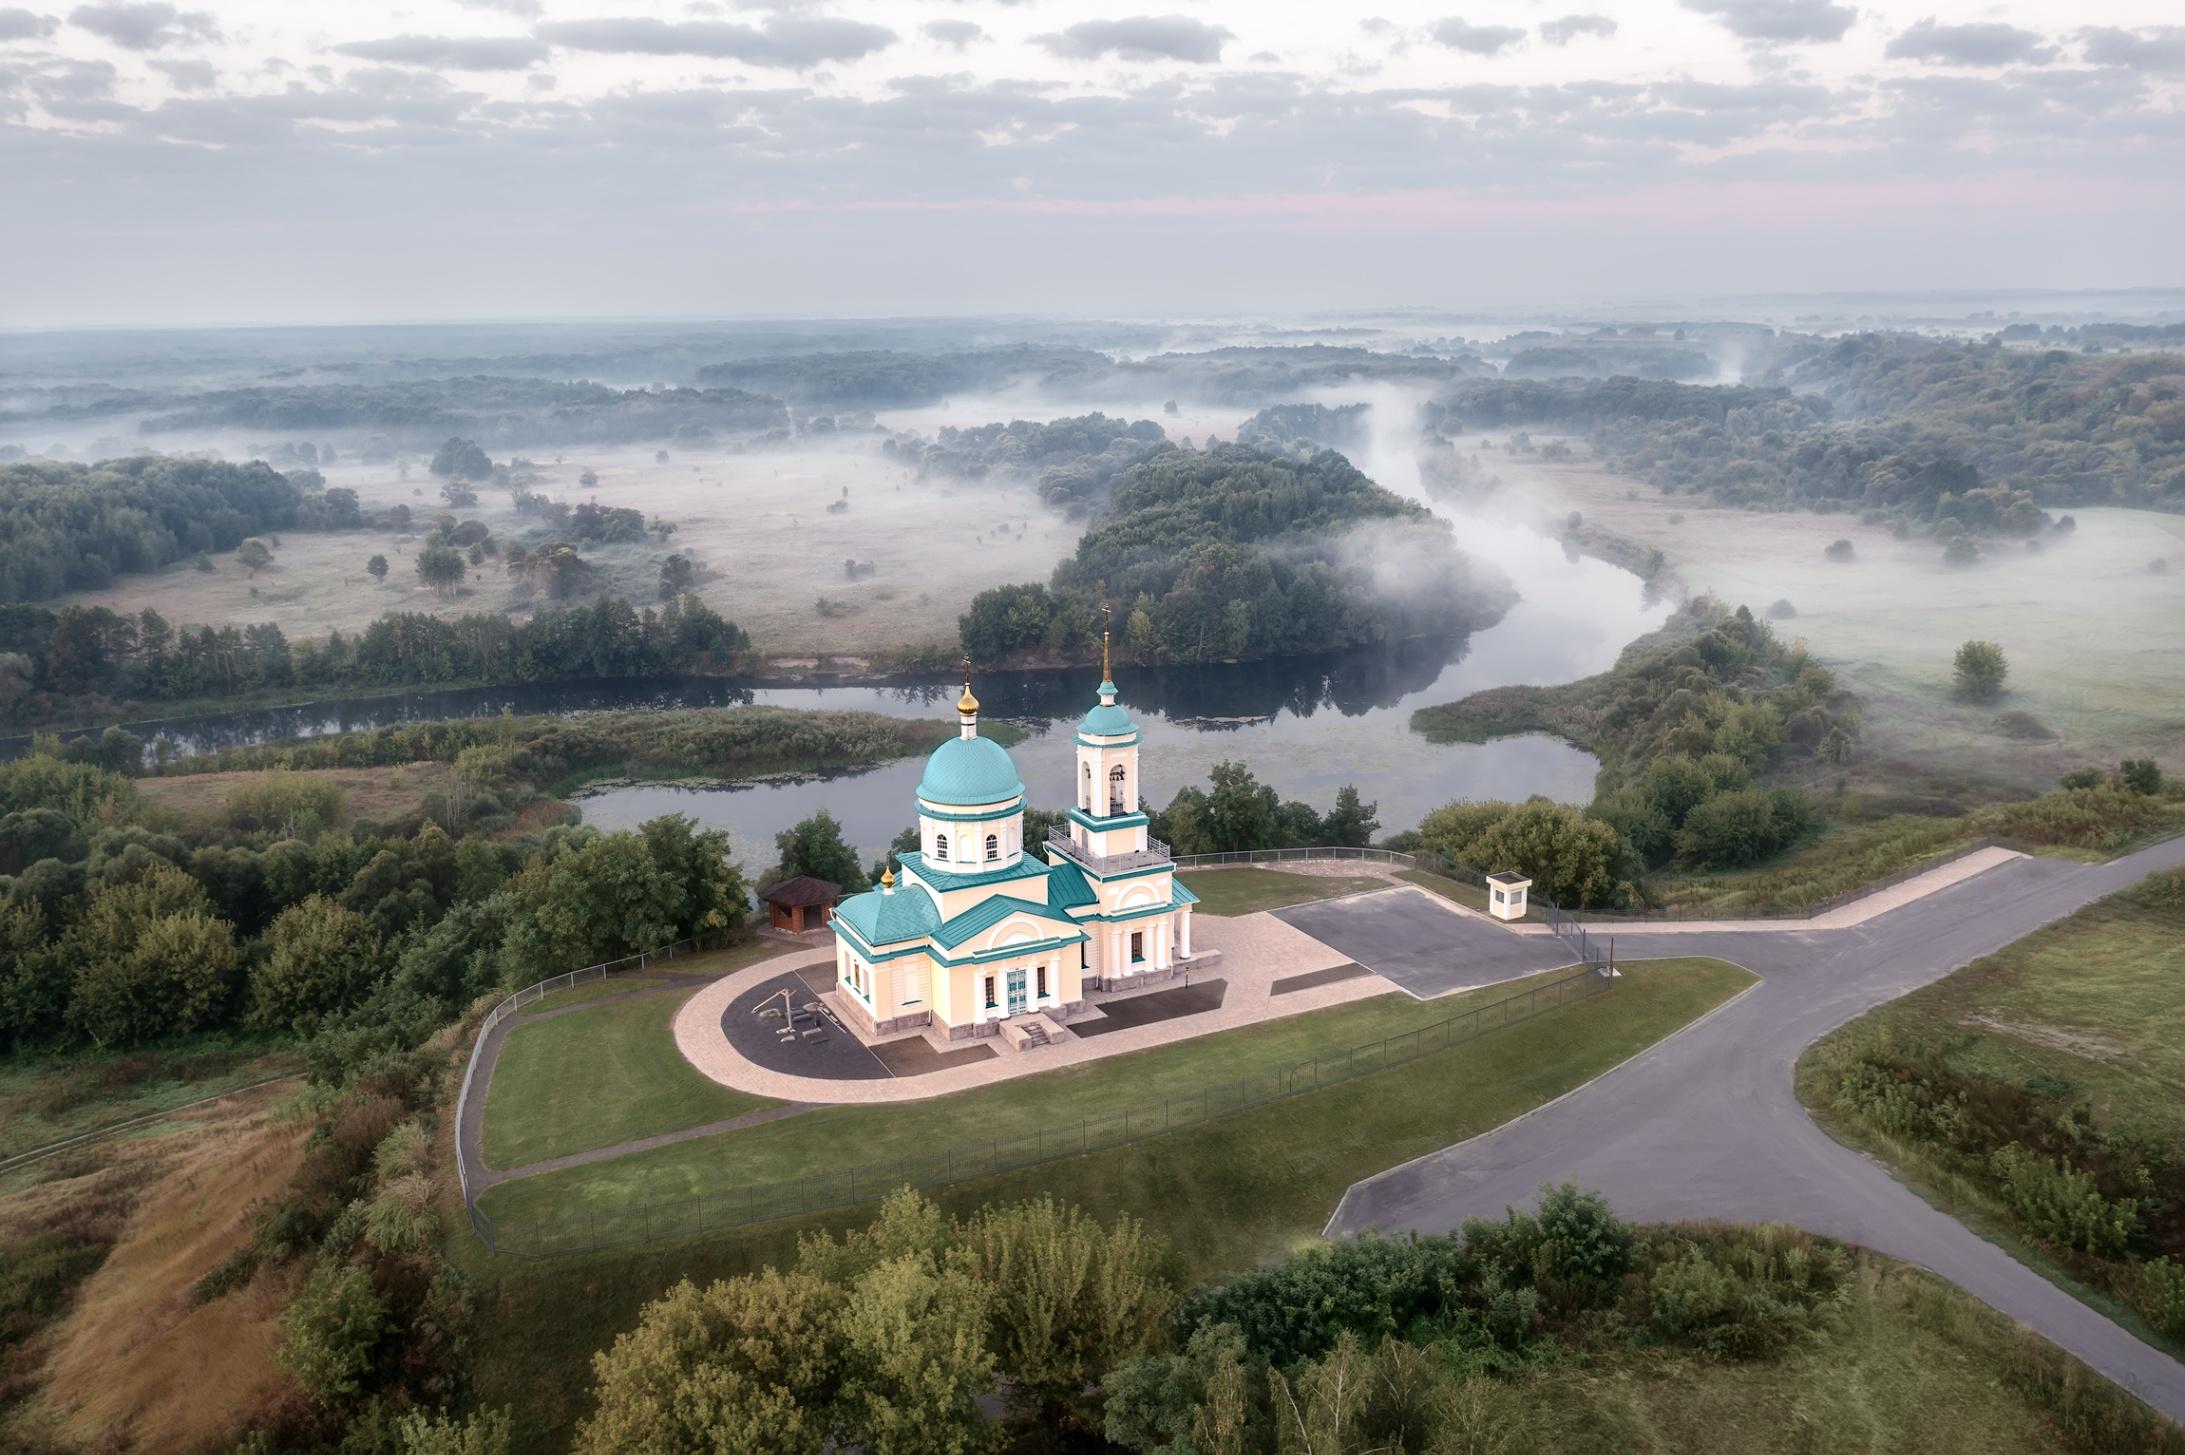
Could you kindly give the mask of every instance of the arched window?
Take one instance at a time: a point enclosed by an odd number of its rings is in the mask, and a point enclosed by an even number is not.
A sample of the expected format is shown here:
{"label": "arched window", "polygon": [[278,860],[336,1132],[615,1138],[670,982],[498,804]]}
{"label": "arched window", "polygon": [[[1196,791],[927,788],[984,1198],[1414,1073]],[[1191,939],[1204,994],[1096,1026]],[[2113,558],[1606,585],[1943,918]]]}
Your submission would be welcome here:
{"label": "arched window", "polygon": [[949,842],[946,834],[937,834],[935,840],[935,858],[940,861],[946,862],[949,857]]}
{"label": "arched window", "polygon": [[1081,806],[1088,814],[1093,806],[1093,789],[1091,765],[1087,762],[1083,769],[1083,793]]}
{"label": "arched window", "polygon": [[1124,787],[1126,775],[1125,767],[1119,763],[1112,768],[1109,775],[1110,785],[1110,812],[1119,814],[1124,811]]}
{"label": "arched window", "polygon": [[985,837],[985,860],[990,861],[996,861],[1000,857],[999,840],[996,835],[990,834]]}

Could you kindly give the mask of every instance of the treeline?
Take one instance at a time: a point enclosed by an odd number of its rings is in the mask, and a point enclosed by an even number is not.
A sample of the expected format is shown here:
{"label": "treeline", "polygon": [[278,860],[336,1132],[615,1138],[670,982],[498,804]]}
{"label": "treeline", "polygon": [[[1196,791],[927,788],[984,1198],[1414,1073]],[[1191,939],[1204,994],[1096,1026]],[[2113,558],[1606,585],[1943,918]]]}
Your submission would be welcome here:
{"label": "treeline", "polygon": [[[575,716],[500,716],[390,725],[375,729],[244,747],[168,764],[162,775],[249,770],[307,771],[396,765],[427,761],[454,763],[479,750],[490,754],[498,775],[532,790],[565,791],[577,780],[604,770],[635,775],[700,771],[749,777],[842,769],[928,752],[956,732],[951,723],[860,712],[752,707],[587,713]],[[142,758],[99,738],[56,745],[54,756],[126,763]],[[1008,737],[1006,725],[987,724],[987,735]]]}
{"label": "treeline", "polygon": [[1045,422],[1018,420],[966,428],[943,427],[933,443],[907,437],[884,440],[883,453],[916,465],[923,474],[978,480],[997,470],[1036,473],[1040,497],[1051,507],[1079,513],[1099,505],[1122,473],[1141,460],[1169,448],[1163,428],[1149,419],[1131,422],[1097,413]]}
{"label": "treeline", "polygon": [[1994,343],[1941,340],[1901,334],[1865,334],[1839,340],[1784,339],[1771,362],[1768,377],[1818,391],[1843,416],[1908,419],[1925,428],[1932,440],[1990,479],[2037,494],[2044,503],[2185,505],[2185,374],[2174,355],[2157,354],[2114,357],[2006,348]]}
{"label": "treeline", "polygon": [[1521,425],[1554,425],[1577,431],[1612,421],[1699,421],[1721,425],[1733,412],[1782,408],[1785,429],[1830,417],[1825,403],[1797,396],[1783,387],[1705,386],[1621,377],[1575,384],[1512,380],[1480,381],[1464,385],[1425,405],[1424,416],[1430,427],[1446,435]]}
{"label": "treeline", "polygon": [[360,525],[353,491],[310,493],[260,461],[241,465],[185,458],[141,456],[106,461],[96,465],[38,462],[0,466],[0,603],[34,601],[63,591],[104,588],[116,575],[151,572],[201,553],[233,550],[247,537],[261,532]]}
{"label": "treeline", "polygon": [[1417,835],[1426,846],[1479,867],[1518,867],[1536,880],[1543,895],[1566,905],[1637,907],[1647,872],[1673,861],[1691,867],[1722,868],[1753,864],[1782,851],[1810,830],[1815,813],[1802,791],[1767,784],[1774,771],[1798,761],[1846,762],[1863,727],[1854,698],[1799,646],[1786,645],[1743,607],[1729,614],[1702,597],[1660,634],[1629,646],[1610,672],[1559,687],[1504,687],[1413,713],[1412,728],[1434,742],[1479,741],[1525,731],[1549,731],[1596,752],[1602,762],[1593,803],[1583,814],[1551,804],[1458,804],[1428,816]]}
{"label": "treeline", "polygon": [[839,410],[907,407],[937,402],[951,395],[991,392],[1028,378],[1049,383],[1109,367],[1107,356],[1086,349],[1020,344],[1005,347],[927,352],[856,350],[801,353],[710,364],[696,371],[700,382],[763,391],[803,407]]}
{"label": "treeline", "polygon": [[694,596],[679,596],[655,609],[604,597],[592,604],[540,609],[520,623],[498,614],[474,613],[451,619],[415,612],[388,612],[357,633],[291,642],[276,622],[224,627],[173,627],[153,609],[128,617],[104,607],[0,607],[0,713],[33,722],[103,702],[179,700],[302,686],[336,688],[731,672],[750,652],[749,636]]}
{"label": "treeline", "polygon": [[1208,787],[1184,785],[1165,808],[1149,813],[1149,834],[1170,844],[1172,854],[1184,856],[1276,849],[1337,846],[1366,848],[1379,827],[1377,803],[1363,803],[1354,785],[1339,788],[1333,807],[1324,815],[1302,800],[1281,800],[1274,787],[1260,783],[1247,764],[1225,760],[1211,769]]}
{"label": "treeline", "polygon": [[1325,405],[1290,403],[1263,408],[1239,428],[1236,443],[1286,449],[1301,444],[1344,452],[1356,451],[1367,443],[1370,405],[1361,403],[1335,407]]}
{"label": "treeline", "polygon": [[963,648],[980,661],[1012,656],[1081,657],[1098,648],[1102,601],[1121,604],[1120,645],[1139,660],[1209,661],[1302,654],[1468,631],[1496,619],[1512,598],[1506,582],[1459,554],[1445,521],[1377,486],[1333,451],[1298,459],[1235,445],[1208,451],[1175,451],[1154,456],[1126,473],[1071,557],[1057,566],[1049,585],[1004,586],[980,594],[959,623]]}
{"label": "treeline", "polygon": [[365,432],[396,445],[428,449],[453,434],[491,444],[587,443],[606,444],[679,438],[702,439],[717,431],[748,433],[786,427],[789,415],[779,400],[731,388],[616,389],[595,383],[483,375],[372,383],[265,385],[173,396],[141,423],[146,434],[233,429],[284,433]]}

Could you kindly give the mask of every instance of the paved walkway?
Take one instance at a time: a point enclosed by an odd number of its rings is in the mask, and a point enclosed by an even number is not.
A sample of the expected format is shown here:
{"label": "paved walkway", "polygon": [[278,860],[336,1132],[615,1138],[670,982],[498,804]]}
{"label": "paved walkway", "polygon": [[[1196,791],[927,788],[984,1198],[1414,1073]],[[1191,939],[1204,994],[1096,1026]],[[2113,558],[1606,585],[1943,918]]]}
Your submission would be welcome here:
{"label": "paved walkway", "polygon": [[2005,946],[2160,869],[2185,865],[2185,839],[2176,839],[2102,866],[2011,856],[1937,887],[1914,880],[1887,892],[1893,901],[1847,926],[1661,926],[1645,947],[1649,956],[1717,955],[1753,969],[1763,981],[1733,1002],[1576,1091],[1491,1132],[1362,1181],[1349,1189],[1328,1227],[1332,1235],[1372,1228],[1441,1231],[1533,1201],[1541,1184],[1568,1178],[1606,1193],[1620,1214],[1638,1220],[1786,1221],[1924,1266],[2044,1336],[2174,1419],[2185,1420],[2185,1365],[2139,1340],[1902,1186],[1882,1166],[1832,1140],[1809,1118],[1792,1091],[1794,1061],[1813,1041],[1863,1012]]}
{"label": "paved walkway", "polygon": [[677,1047],[703,1074],[736,1090],[783,1100],[812,1103],[863,1104],[920,1100],[1392,992],[1395,986],[1375,975],[1356,977],[1273,995],[1274,981],[1349,963],[1350,958],[1264,912],[1231,918],[1197,915],[1192,923],[1195,946],[1222,953],[1206,972],[1228,982],[1221,1007],[1207,1012],[1086,1037],[1071,1036],[1025,1052],[997,1037],[988,1042],[998,1053],[990,1059],[907,1078],[830,1081],[764,1069],[736,1052],[721,1031],[721,1017],[731,1002],[749,988],[779,974],[790,963],[780,957],[734,972],[703,989],[680,1009],[673,1024]]}

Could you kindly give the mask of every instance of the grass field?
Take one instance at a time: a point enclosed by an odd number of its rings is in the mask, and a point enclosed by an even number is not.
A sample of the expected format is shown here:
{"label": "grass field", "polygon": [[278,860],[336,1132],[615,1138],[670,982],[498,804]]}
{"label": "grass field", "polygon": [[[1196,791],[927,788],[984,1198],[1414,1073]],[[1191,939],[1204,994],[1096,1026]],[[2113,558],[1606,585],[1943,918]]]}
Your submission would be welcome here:
{"label": "grass field", "polygon": [[1331,876],[1302,874],[1252,867],[1237,867],[1183,872],[1176,877],[1200,897],[1199,911],[1214,916],[1228,917],[1310,901],[1385,888],[1388,882],[1374,876]]}
{"label": "grass field", "polygon": [[675,1048],[670,1024],[676,1011],[698,985],[683,993],[660,991],[515,1025],[503,1047],[489,1085],[484,1126],[484,1154],[489,1165],[506,1170],[554,1157],[735,1116],[776,1104],[720,1085],[695,1070]]}
{"label": "grass field", "polygon": [[[426,796],[445,790],[451,769],[445,763],[423,762],[400,765],[314,769],[309,776],[329,782],[342,789],[345,820],[366,819],[383,822],[421,812]],[[228,793],[236,786],[260,782],[265,774],[254,770],[207,773],[183,773],[137,779],[138,796],[186,818],[215,821],[223,816]]]}
{"label": "grass field", "polygon": [[654,988],[671,982],[666,975],[639,973],[604,977],[549,994],[522,1007],[518,1015],[531,1016],[642,989]]}
{"label": "grass field", "polygon": [[217,1036],[158,1050],[128,1053],[75,1052],[49,1057],[19,1057],[0,1062],[0,1158],[115,1123],[158,1112],[296,1071],[301,1058],[288,1048]]}
{"label": "grass field", "polygon": [[[1191,1223],[1232,1226],[1275,1215],[1285,1227],[1314,1223],[1306,1207],[1327,1204],[1356,1176],[1444,1141],[1453,1123],[1484,1129],[1560,1090],[1634,1052],[1749,983],[1747,973],[1718,961],[1658,961],[1634,971],[1614,991],[1407,1066],[1164,1139],[1157,1146],[1183,1148],[1196,1190],[1146,1186],[1123,1206],[1189,1208]],[[1425,1004],[1391,995],[926,1101],[890,1105],[841,1107],[496,1187],[483,1201],[496,1220],[599,1213],[884,1159],[893,1149],[963,1147],[1078,1122],[1090,1107],[1107,1111],[1152,1105],[1440,1021],[1462,1010],[1465,997]],[[1258,1146],[1254,1128],[1318,1147],[1305,1161],[1336,1157],[1342,1180],[1291,1176],[1279,1191],[1260,1184],[1269,1168],[1289,1163],[1295,1172],[1303,1148]],[[1076,1181],[1077,1171],[1115,1156],[1168,1165],[1160,1152],[1134,1150],[1042,1166],[1030,1175],[1032,1186]],[[1495,1001],[1514,989],[1501,985],[1473,995]],[[1224,1193],[1221,1185],[1242,1179],[1250,1193]]]}

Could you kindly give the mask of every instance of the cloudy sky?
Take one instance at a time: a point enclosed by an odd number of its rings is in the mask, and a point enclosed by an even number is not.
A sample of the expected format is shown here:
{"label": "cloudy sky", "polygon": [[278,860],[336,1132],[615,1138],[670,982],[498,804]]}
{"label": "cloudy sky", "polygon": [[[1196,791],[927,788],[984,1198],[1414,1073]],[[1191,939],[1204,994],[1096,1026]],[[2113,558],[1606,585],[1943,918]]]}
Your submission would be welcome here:
{"label": "cloudy sky", "polygon": [[182,0],[0,1],[0,327],[443,318],[1002,312],[1157,314],[1787,292],[2185,285],[2185,5],[2178,0],[1433,0],[814,0],[407,0]]}

